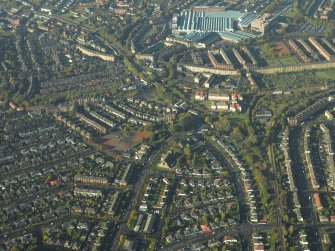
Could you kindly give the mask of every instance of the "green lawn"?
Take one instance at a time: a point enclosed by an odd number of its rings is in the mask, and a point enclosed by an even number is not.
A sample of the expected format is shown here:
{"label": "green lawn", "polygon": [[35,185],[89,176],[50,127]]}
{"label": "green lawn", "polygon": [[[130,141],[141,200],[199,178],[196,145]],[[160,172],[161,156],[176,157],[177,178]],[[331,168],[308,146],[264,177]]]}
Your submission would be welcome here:
{"label": "green lawn", "polygon": [[295,16],[295,12],[294,14],[293,8],[290,8],[290,9],[286,11],[283,15],[285,17],[290,18],[294,18]]}
{"label": "green lawn", "polygon": [[207,109],[210,109],[213,102],[208,100],[204,100],[206,101],[200,101],[207,107],[209,108]]}
{"label": "green lawn", "polygon": [[[298,64],[299,62],[296,58],[295,56],[288,54],[281,54],[276,47],[277,45],[281,45],[281,43],[277,43],[277,44],[264,44],[260,46],[259,47],[260,54],[262,58],[266,61],[268,66],[274,66],[289,65]],[[285,47],[284,43],[282,46]]]}
{"label": "green lawn", "polygon": [[242,112],[244,113],[231,113],[226,115],[230,121],[234,124],[235,124],[239,123],[243,121],[247,121],[248,119],[248,113],[246,112]]}
{"label": "green lawn", "polygon": [[277,58],[267,58],[265,59],[269,67],[270,66],[280,66],[281,65]]}
{"label": "green lawn", "polygon": [[78,18],[74,17],[74,13],[70,12],[68,13],[66,13],[62,15],[65,18],[69,19],[78,23],[86,21],[87,19],[86,17],[80,16]]}
{"label": "green lawn", "polygon": [[163,174],[161,175],[168,174],[173,174],[174,172],[174,170],[173,169],[169,169],[167,168],[161,167],[157,165],[157,167],[156,165],[153,169],[153,173],[158,174]]}
{"label": "green lawn", "polygon": [[294,57],[292,56],[287,56],[285,57],[279,57],[280,62],[284,65],[291,65],[296,64],[298,63]]}
{"label": "green lawn", "polygon": [[331,70],[319,71],[315,73],[315,74],[317,78],[328,79],[335,80],[335,69],[329,69]]}
{"label": "green lawn", "polygon": [[268,48],[264,44],[259,47],[260,55],[263,59],[267,62],[268,66],[280,66],[280,62],[275,57],[273,54],[273,52],[270,52]]}

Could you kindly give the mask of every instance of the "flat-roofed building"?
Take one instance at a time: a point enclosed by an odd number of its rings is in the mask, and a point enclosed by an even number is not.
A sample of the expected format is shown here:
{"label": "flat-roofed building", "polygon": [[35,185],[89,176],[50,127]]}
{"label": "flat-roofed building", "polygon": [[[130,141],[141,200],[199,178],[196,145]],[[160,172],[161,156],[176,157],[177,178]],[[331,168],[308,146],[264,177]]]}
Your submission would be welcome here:
{"label": "flat-roofed building", "polygon": [[213,93],[209,93],[208,96],[208,100],[211,101],[226,101],[226,102],[230,101],[230,98],[228,94]]}
{"label": "flat-roofed building", "polygon": [[80,195],[92,197],[101,197],[102,195],[102,194],[101,190],[95,189],[78,188],[75,188],[74,191],[74,195]]}
{"label": "flat-roofed building", "polygon": [[90,176],[76,175],[74,177],[74,182],[77,183],[86,183],[103,184],[108,184],[108,182],[107,178],[103,177]]}
{"label": "flat-roofed building", "polygon": [[201,12],[197,11],[195,12],[191,10],[183,10],[177,17],[177,23],[176,30],[172,31],[175,33],[186,32],[186,33],[197,32],[216,32],[229,31],[233,32],[235,30],[236,20],[232,17],[236,17],[238,18],[243,15],[242,13],[233,11],[221,12]]}
{"label": "flat-roofed building", "polygon": [[153,232],[153,228],[156,220],[156,216],[153,214],[149,214],[146,221],[143,231],[143,233],[149,233],[149,234]]}
{"label": "flat-roofed building", "polygon": [[273,18],[270,14],[266,13],[260,17],[256,19],[251,22],[251,27],[252,29],[257,31],[263,34],[267,33],[270,29],[274,19]]}
{"label": "flat-roofed building", "polygon": [[[219,34],[222,39],[234,42],[238,42],[245,39],[256,37],[250,33],[241,32],[246,28],[250,27],[252,21],[258,18],[261,14],[251,13],[246,13],[233,10],[225,10],[223,7],[201,6],[199,7],[194,7],[191,9],[186,9],[177,14],[173,15],[171,23],[172,33],[176,36],[172,37],[178,42],[182,42],[181,36],[182,37],[189,41],[192,40],[194,41],[199,34],[214,33]],[[190,34],[195,35],[195,37],[187,38]],[[167,38],[171,41],[172,35]],[[181,37],[176,37],[177,34]]]}

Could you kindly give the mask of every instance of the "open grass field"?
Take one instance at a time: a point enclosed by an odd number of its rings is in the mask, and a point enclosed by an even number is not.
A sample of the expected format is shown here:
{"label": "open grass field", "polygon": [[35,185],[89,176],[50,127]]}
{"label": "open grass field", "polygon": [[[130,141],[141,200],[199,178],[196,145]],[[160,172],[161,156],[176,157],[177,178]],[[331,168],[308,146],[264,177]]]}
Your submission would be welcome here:
{"label": "open grass field", "polygon": [[266,62],[268,67],[269,66],[274,66],[289,65],[298,64],[299,62],[294,55],[291,55],[290,51],[284,42],[278,42],[276,43],[266,44],[262,45],[259,47],[260,55]]}
{"label": "open grass field", "polygon": [[320,71],[316,72],[315,75],[318,78],[326,79],[335,80],[335,69],[329,69],[331,70]]}
{"label": "open grass field", "polygon": [[268,67],[269,66],[280,66],[280,62],[279,62],[274,54],[273,47],[267,44],[266,46],[265,44],[258,47],[260,55],[261,58],[266,61]]}
{"label": "open grass field", "polygon": [[168,174],[173,174],[174,172],[174,170],[172,169],[161,167],[157,165],[153,168],[152,172],[156,174],[163,174],[161,175]]}
{"label": "open grass field", "polygon": [[282,65],[291,65],[300,63],[294,58],[296,57],[290,56],[286,56],[288,57],[283,57],[279,58],[279,62],[280,61]]}
{"label": "open grass field", "polygon": [[270,66],[281,66],[281,64],[278,60],[277,58],[269,58],[265,59],[269,67]]}
{"label": "open grass field", "polygon": [[230,113],[226,115],[232,124],[238,124],[243,121],[245,121],[245,123],[248,119],[248,113],[246,112],[242,112],[244,113]]}
{"label": "open grass field", "polygon": [[283,16],[291,19],[295,18],[295,14],[293,10],[293,8],[291,8],[287,10],[283,15]]}
{"label": "open grass field", "polygon": [[82,16],[76,17],[75,17],[73,12],[68,12],[70,13],[66,13],[62,15],[65,18],[69,19],[78,23],[83,22],[87,20],[87,18]]}

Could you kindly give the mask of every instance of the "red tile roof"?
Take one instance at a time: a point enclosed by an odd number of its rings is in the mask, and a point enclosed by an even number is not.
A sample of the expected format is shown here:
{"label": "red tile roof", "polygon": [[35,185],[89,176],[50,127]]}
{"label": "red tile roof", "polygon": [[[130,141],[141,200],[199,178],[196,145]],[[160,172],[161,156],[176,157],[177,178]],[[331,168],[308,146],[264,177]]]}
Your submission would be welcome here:
{"label": "red tile roof", "polygon": [[317,208],[323,208],[322,204],[320,200],[319,194],[318,193],[314,193],[314,200]]}

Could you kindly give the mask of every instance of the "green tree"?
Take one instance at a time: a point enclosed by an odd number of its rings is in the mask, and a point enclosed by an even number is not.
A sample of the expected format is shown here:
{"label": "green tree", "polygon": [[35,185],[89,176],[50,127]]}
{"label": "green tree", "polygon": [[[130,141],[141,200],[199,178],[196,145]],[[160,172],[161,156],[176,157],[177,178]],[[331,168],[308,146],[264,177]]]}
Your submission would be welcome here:
{"label": "green tree", "polygon": [[183,114],[181,114],[179,118],[177,123],[182,131],[187,131],[195,129],[199,123],[197,117],[189,113]]}
{"label": "green tree", "polygon": [[238,142],[243,140],[243,135],[239,127],[235,127],[232,132],[231,135],[232,139],[233,138]]}
{"label": "green tree", "polygon": [[119,240],[119,246],[122,247],[123,247],[123,246],[125,242],[125,237],[122,233],[122,235],[120,235]]}
{"label": "green tree", "polygon": [[294,231],[294,229],[293,225],[291,225],[288,230],[289,235],[292,235]]}
{"label": "green tree", "polygon": [[132,210],[130,214],[129,218],[127,222],[127,226],[129,229],[133,229],[134,221],[136,214],[136,210]]}
{"label": "green tree", "polygon": [[189,157],[191,154],[191,149],[190,145],[187,145],[184,149],[184,154]]}

